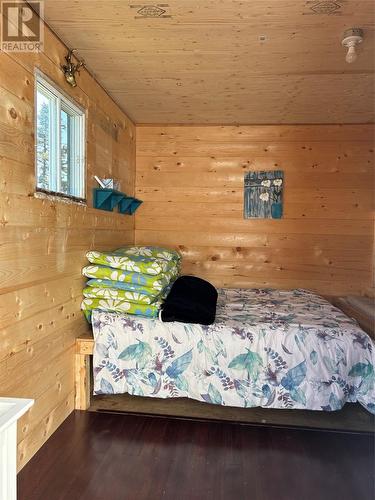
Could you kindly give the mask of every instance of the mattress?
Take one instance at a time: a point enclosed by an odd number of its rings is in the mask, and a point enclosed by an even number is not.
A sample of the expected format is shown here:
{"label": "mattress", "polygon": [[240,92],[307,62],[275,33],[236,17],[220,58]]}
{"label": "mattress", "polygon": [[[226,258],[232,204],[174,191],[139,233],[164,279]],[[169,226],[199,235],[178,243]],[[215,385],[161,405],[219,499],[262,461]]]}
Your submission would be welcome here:
{"label": "mattress", "polygon": [[215,404],[239,407],[260,407],[332,411],[340,409],[347,402],[359,402],[370,412],[375,413],[374,344],[368,335],[360,329],[358,324],[321,297],[307,290],[235,289],[220,289],[215,324],[208,326],[178,323],[163,323],[158,320],[98,311],[93,311],[94,355],[94,394],[129,393],[133,395],[163,398],[186,397]]}

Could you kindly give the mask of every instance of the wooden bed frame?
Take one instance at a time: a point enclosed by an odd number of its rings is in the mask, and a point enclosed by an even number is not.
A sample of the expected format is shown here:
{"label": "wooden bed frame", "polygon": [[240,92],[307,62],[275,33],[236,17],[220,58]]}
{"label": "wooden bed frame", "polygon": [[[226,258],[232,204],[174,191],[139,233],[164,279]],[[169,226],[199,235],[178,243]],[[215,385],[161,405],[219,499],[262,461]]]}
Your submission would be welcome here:
{"label": "wooden bed frame", "polygon": [[358,404],[345,406],[340,412],[333,412],[329,413],[319,412],[256,408],[245,408],[223,407],[216,405],[211,405],[190,399],[182,398],[173,399],[141,398],[127,394],[121,395],[107,395],[91,397],[91,367],[90,358],[93,354],[94,340],[89,333],[76,340],[75,409],[88,411],[141,414],[151,416],[230,422],[255,425],[270,425],[279,427],[321,429],[349,432],[374,432],[375,426],[375,417],[371,415]]}
{"label": "wooden bed frame", "polygon": [[[319,412],[311,412],[300,410],[297,414],[292,410],[283,410],[282,415],[279,410],[253,408],[254,416],[248,416],[249,409],[245,409],[247,413],[245,415],[242,408],[236,409],[223,408],[206,410],[207,405],[193,400],[181,401],[155,400],[155,398],[142,398],[126,395],[121,400],[121,395],[111,396],[96,396],[91,401],[91,358],[94,347],[94,341],[91,331],[76,339],[75,368],[75,410],[86,410],[90,408],[95,411],[113,411],[123,413],[128,410],[133,413],[139,413],[182,416],[194,418],[212,418],[216,420],[228,420],[253,423],[259,422],[277,425],[288,425],[289,421],[291,426],[300,426],[318,428],[330,428],[340,430],[363,431],[368,432],[374,430],[374,418],[358,405],[348,405],[336,415],[323,415]],[[363,317],[350,307],[346,308],[344,300],[330,297],[330,302],[358,321],[360,326],[374,339],[375,325],[368,320],[364,321]]]}

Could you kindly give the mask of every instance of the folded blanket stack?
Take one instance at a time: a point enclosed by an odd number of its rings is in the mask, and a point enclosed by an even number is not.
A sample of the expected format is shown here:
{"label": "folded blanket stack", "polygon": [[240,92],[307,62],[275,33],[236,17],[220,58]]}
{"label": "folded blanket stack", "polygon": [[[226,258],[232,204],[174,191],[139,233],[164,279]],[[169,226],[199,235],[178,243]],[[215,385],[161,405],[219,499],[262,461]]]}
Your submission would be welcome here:
{"label": "folded blanket stack", "polygon": [[162,302],[179,273],[180,265],[180,256],[176,251],[164,248],[145,246],[129,246],[110,252],[89,251],[86,255],[90,263],[82,272],[84,276],[90,278],[83,291],[84,298],[81,307],[87,319],[91,322],[91,313],[93,309],[137,315],[147,317],[157,317]]}

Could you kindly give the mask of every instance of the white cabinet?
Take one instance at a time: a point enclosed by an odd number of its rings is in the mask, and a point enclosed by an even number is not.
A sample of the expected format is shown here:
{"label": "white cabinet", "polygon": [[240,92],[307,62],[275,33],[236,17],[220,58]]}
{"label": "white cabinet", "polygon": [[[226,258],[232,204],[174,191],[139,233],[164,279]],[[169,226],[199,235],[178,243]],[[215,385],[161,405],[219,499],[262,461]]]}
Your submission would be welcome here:
{"label": "white cabinet", "polygon": [[17,496],[16,488],[17,474],[17,420],[34,404],[34,400],[30,399],[4,398],[0,398],[0,500],[16,500]]}

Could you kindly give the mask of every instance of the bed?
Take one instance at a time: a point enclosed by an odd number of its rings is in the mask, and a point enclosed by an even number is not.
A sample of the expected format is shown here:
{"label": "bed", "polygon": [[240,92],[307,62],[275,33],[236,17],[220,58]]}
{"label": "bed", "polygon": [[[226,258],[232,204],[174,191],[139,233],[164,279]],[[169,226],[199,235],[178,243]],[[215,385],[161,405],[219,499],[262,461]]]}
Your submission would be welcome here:
{"label": "bed", "polygon": [[255,407],[333,411],[341,409],[346,402],[358,402],[370,412],[375,413],[374,344],[368,335],[360,329],[356,322],[345,315],[323,298],[307,290],[233,289],[219,289],[216,322],[209,326],[178,323],[163,323],[158,320],[98,311],[93,311],[93,330],[95,343],[93,357],[94,395],[128,393],[132,395],[162,398],[186,397],[214,404],[238,407]]}

